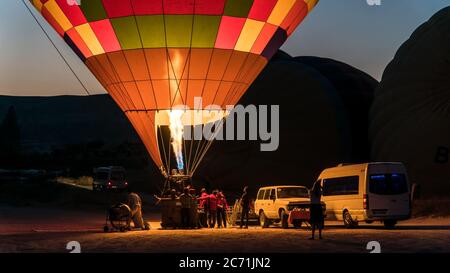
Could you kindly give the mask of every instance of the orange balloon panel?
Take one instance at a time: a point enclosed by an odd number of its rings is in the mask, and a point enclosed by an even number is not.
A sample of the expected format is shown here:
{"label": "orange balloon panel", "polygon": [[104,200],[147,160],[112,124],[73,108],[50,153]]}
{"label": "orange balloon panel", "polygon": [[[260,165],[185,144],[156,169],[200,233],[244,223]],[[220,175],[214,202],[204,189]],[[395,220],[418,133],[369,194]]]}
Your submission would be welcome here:
{"label": "orange balloon panel", "polygon": [[256,54],[224,49],[199,49],[170,48],[166,49],[136,49],[102,54],[91,57],[86,60],[86,64],[117,102],[123,111],[136,111],[167,110],[179,105],[185,105],[191,109],[199,106],[194,104],[196,97],[202,97],[202,109],[210,105],[217,105],[224,108],[228,105],[235,105],[243,94],[242,89],[247,89],[268,62],[266,58]]}
{"label": "orange balloon panel", "polygon": [[152,159],[158,166],[163,166],[162,162],[158,147],[155,125],[155,111],[139,112],[134,111],[132,112],[127,112],[125,113],[128,118],[137,132],[144,144]]}

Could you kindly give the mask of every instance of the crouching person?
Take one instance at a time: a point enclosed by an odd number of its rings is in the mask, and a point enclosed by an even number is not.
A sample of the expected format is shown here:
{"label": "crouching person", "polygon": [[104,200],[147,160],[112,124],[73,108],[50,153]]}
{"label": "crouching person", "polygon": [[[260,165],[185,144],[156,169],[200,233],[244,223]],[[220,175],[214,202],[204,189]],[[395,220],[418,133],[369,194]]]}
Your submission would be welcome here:
{"label": "crouching person", "polygon": [[142,201],[139,195],[133,192],[130,186],[128,189],[128,199],[127,204],[130,208],[131,212],[131,216],[128,221],[128,227],[132,219],[135,228],[139,228],[145,230],[151,229],[149,224],[144,222],[142,215]]}

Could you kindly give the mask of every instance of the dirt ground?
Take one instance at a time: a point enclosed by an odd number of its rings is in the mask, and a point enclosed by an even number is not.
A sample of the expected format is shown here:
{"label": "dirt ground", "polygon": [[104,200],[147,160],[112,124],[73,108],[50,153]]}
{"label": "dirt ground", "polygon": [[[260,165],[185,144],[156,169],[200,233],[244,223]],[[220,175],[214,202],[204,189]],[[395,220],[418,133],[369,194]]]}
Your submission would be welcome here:
{"label": "dirt ground", "polygon": [[266,229],[258,227],[250,227],[247,231],[236,228],[218,229],[184,230],[161,230],[159,224],[159,216],[155,213],[145,214],[146,219],[152,224],[152,231],[135,231],[123,233],[106,233],[102,232],[105,216],[103,211],[89,211],[60,209],[34,208],[0,207],[0,252],[68,252],[65,247],[69,241],[79,241],[82,252],[155,252],[159,253],[174,252],[193,252],[197,253],[214,252],[228,253],[299,252],[348,252],[361,253],[370,252],[366,248],[368,241],[379,241],[382,252],[450,252],[450,218],[424,218],[414,219],[402,222],[394,230],[385,230],[381,224],[362,225],[358,228],[350,230],[343,228],[340,222],[327,222],[323,240],[308,241],[310,230],[306,228],[296,229],[291,228],[286,230],[276,226]]}

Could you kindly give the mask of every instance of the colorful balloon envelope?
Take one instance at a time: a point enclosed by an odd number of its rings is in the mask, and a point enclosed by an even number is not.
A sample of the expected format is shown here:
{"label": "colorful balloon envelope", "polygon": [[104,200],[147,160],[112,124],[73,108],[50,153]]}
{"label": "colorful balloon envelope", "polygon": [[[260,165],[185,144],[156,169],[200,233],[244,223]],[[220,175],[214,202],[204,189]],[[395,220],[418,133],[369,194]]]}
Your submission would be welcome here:
{"label": "colorful balloon envelope", "polygon": [[[82,60],[104,87],[130,120],[146,147],[153,160],[165,174],[172,169],[179,169],[191,177],[209,146],[211,138],[201,142],[179,139],[182,126],[201,126],[221,119],[228,113],[217,110],[212,114],[210,109],[200,120],[193,121],[189,116],[194,112],[186,109],[204,110],[208,105],[215,105],[222,109],[236,104],[271,58],[316,4],[318,0],[31,0],[34,6]],[[179,110],[181,104],[186,110]]]}

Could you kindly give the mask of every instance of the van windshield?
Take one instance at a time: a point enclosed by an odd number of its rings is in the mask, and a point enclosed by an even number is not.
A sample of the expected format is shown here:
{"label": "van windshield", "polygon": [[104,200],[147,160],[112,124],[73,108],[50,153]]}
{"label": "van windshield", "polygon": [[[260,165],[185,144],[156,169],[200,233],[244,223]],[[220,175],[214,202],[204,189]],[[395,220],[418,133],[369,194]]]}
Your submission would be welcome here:
{"label": "van windshield", "polygon": [[97,180],[107,180],[108,178],[109,173],[107,172],[98,172],[96,176]]}
{"label": "van windshield", "polygon": [[370,193],[382,195],[394,195],[403,194],[408,192],[408,187],[405,175],[401,174],[391,173],[393,174],[380,174],[370,175],[369,188]]}
{"label": "van windshield", "polygon": [[116,181],[121,181],[125,180],[125,174],[123,172],[117,171],[113,171],[111,174],[111,180]]}
{"label": "van windshield", "polygon": [[282,199],[283,198],[309,198],[309,193],[307,189],[306,188],[294,187],[286,187],[284,188],[278,188],[277,191],[277,197]]}

